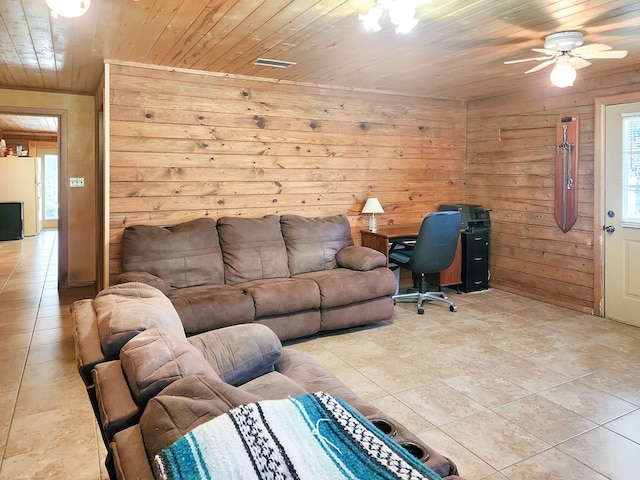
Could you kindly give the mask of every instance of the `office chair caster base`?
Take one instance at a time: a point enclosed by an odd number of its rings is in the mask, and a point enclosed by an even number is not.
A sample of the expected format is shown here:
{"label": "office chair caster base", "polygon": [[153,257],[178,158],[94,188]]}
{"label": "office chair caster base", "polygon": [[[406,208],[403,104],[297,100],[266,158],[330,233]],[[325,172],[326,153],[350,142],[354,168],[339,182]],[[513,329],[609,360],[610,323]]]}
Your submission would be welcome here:
{"label": "office chair caster base", "polygon": [[456,312],[457,310],[457,306],[453,305],[450,305],[449,310],[452,312]]}
{"label": "office chair caster base", "polygon": [[422,313],[423,315],[425,311],[424,308],[420,307],[417,309],[417,313],[422,315]]}

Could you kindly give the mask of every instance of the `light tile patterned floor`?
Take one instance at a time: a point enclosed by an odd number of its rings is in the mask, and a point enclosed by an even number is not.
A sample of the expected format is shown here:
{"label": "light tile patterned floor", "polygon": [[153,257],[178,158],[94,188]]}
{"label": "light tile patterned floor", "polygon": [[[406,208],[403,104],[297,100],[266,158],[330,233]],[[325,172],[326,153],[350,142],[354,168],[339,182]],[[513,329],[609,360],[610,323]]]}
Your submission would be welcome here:
{"label": "light tile patterned floor", "polygon": [[[453,296],[460,309],[453,314],[444,306],[429,304],[424,315],[417,315],[413,304],[398,304],[393,324],[380,324],[289,343],[288,348],[299,348],[314,356],[363,397],[408,426],[426,442],[455,461],[467,480],[591,480],[636,478],[640,469],[640,329],[494,290]],[[61,298],[56,289],[56,232],[46,231],[35,237],[0,244],[0,480],[39,479],[89,480],[108,479],[102,464],[105,453],[86,394],[75,367],[69,305],[83,294]]]}

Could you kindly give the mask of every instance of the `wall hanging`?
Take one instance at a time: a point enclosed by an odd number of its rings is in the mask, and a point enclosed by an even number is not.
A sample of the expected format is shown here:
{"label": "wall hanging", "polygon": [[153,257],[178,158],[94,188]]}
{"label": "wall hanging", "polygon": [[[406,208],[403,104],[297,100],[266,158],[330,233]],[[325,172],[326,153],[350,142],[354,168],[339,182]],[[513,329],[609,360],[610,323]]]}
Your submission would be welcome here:
{"label": "wall hanging", "polygon": [[578,182],[578,118],[573,116],[566,116],[557,122],[556,129],[555,189],[554,206],[554,216],[557,223],[563,232],[568,232],[576,222],[578,215],[577,186]]}

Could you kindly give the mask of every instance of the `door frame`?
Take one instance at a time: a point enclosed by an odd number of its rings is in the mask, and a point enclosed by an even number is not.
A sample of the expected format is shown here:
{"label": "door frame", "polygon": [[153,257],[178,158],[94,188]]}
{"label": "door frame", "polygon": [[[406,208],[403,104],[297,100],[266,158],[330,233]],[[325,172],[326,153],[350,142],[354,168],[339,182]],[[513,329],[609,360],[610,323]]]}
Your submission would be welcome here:
{"label": "door frame", "polygon": [[640,92],[629,93],[595,98],[594,130],[594,290],[594,315],[603,316],[605,312],[604,297],[604,235],[603,226],[605,222],[605,190],[604,186],[605,174],[605,148],[606,144],[605,117],[606,106],[611,105],[640,102]]}
{"label": "door frame", "polygon": [[58,240],[58,289],[66,289],[68,284],[68,191],[66,179],[68,175],[68,110],[64,109],[27,107],[9,106],[0,104],[0,112],[4,114],[34,116],[49,116],[58,118],[58,133],[59,169],[59,189],[58,193],[59,199]]}

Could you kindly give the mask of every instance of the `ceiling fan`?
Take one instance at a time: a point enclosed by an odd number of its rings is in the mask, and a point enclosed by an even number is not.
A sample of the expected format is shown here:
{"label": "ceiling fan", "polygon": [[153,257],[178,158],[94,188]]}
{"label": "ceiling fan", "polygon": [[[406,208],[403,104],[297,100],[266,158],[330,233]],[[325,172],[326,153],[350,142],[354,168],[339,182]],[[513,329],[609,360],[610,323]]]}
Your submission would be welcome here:
{"label": "ceiling fan", "polygon": [[526,71],[525,74],[538,71],[555,64],[550,77],[553,84],[561,88],[572,86],[576,76],[576,70],[591,65],[590,59],[622,59],[629,53],[625,50],[613,50],[610,46],[597,43],[584,45],[583,33],[579,31],[565,31],[548,35],[545,39],[544,48],[533,48],[532,50],[545,56],[505,61],[504,64],[513,64],[531,61],[540,61],[543,62]]}

